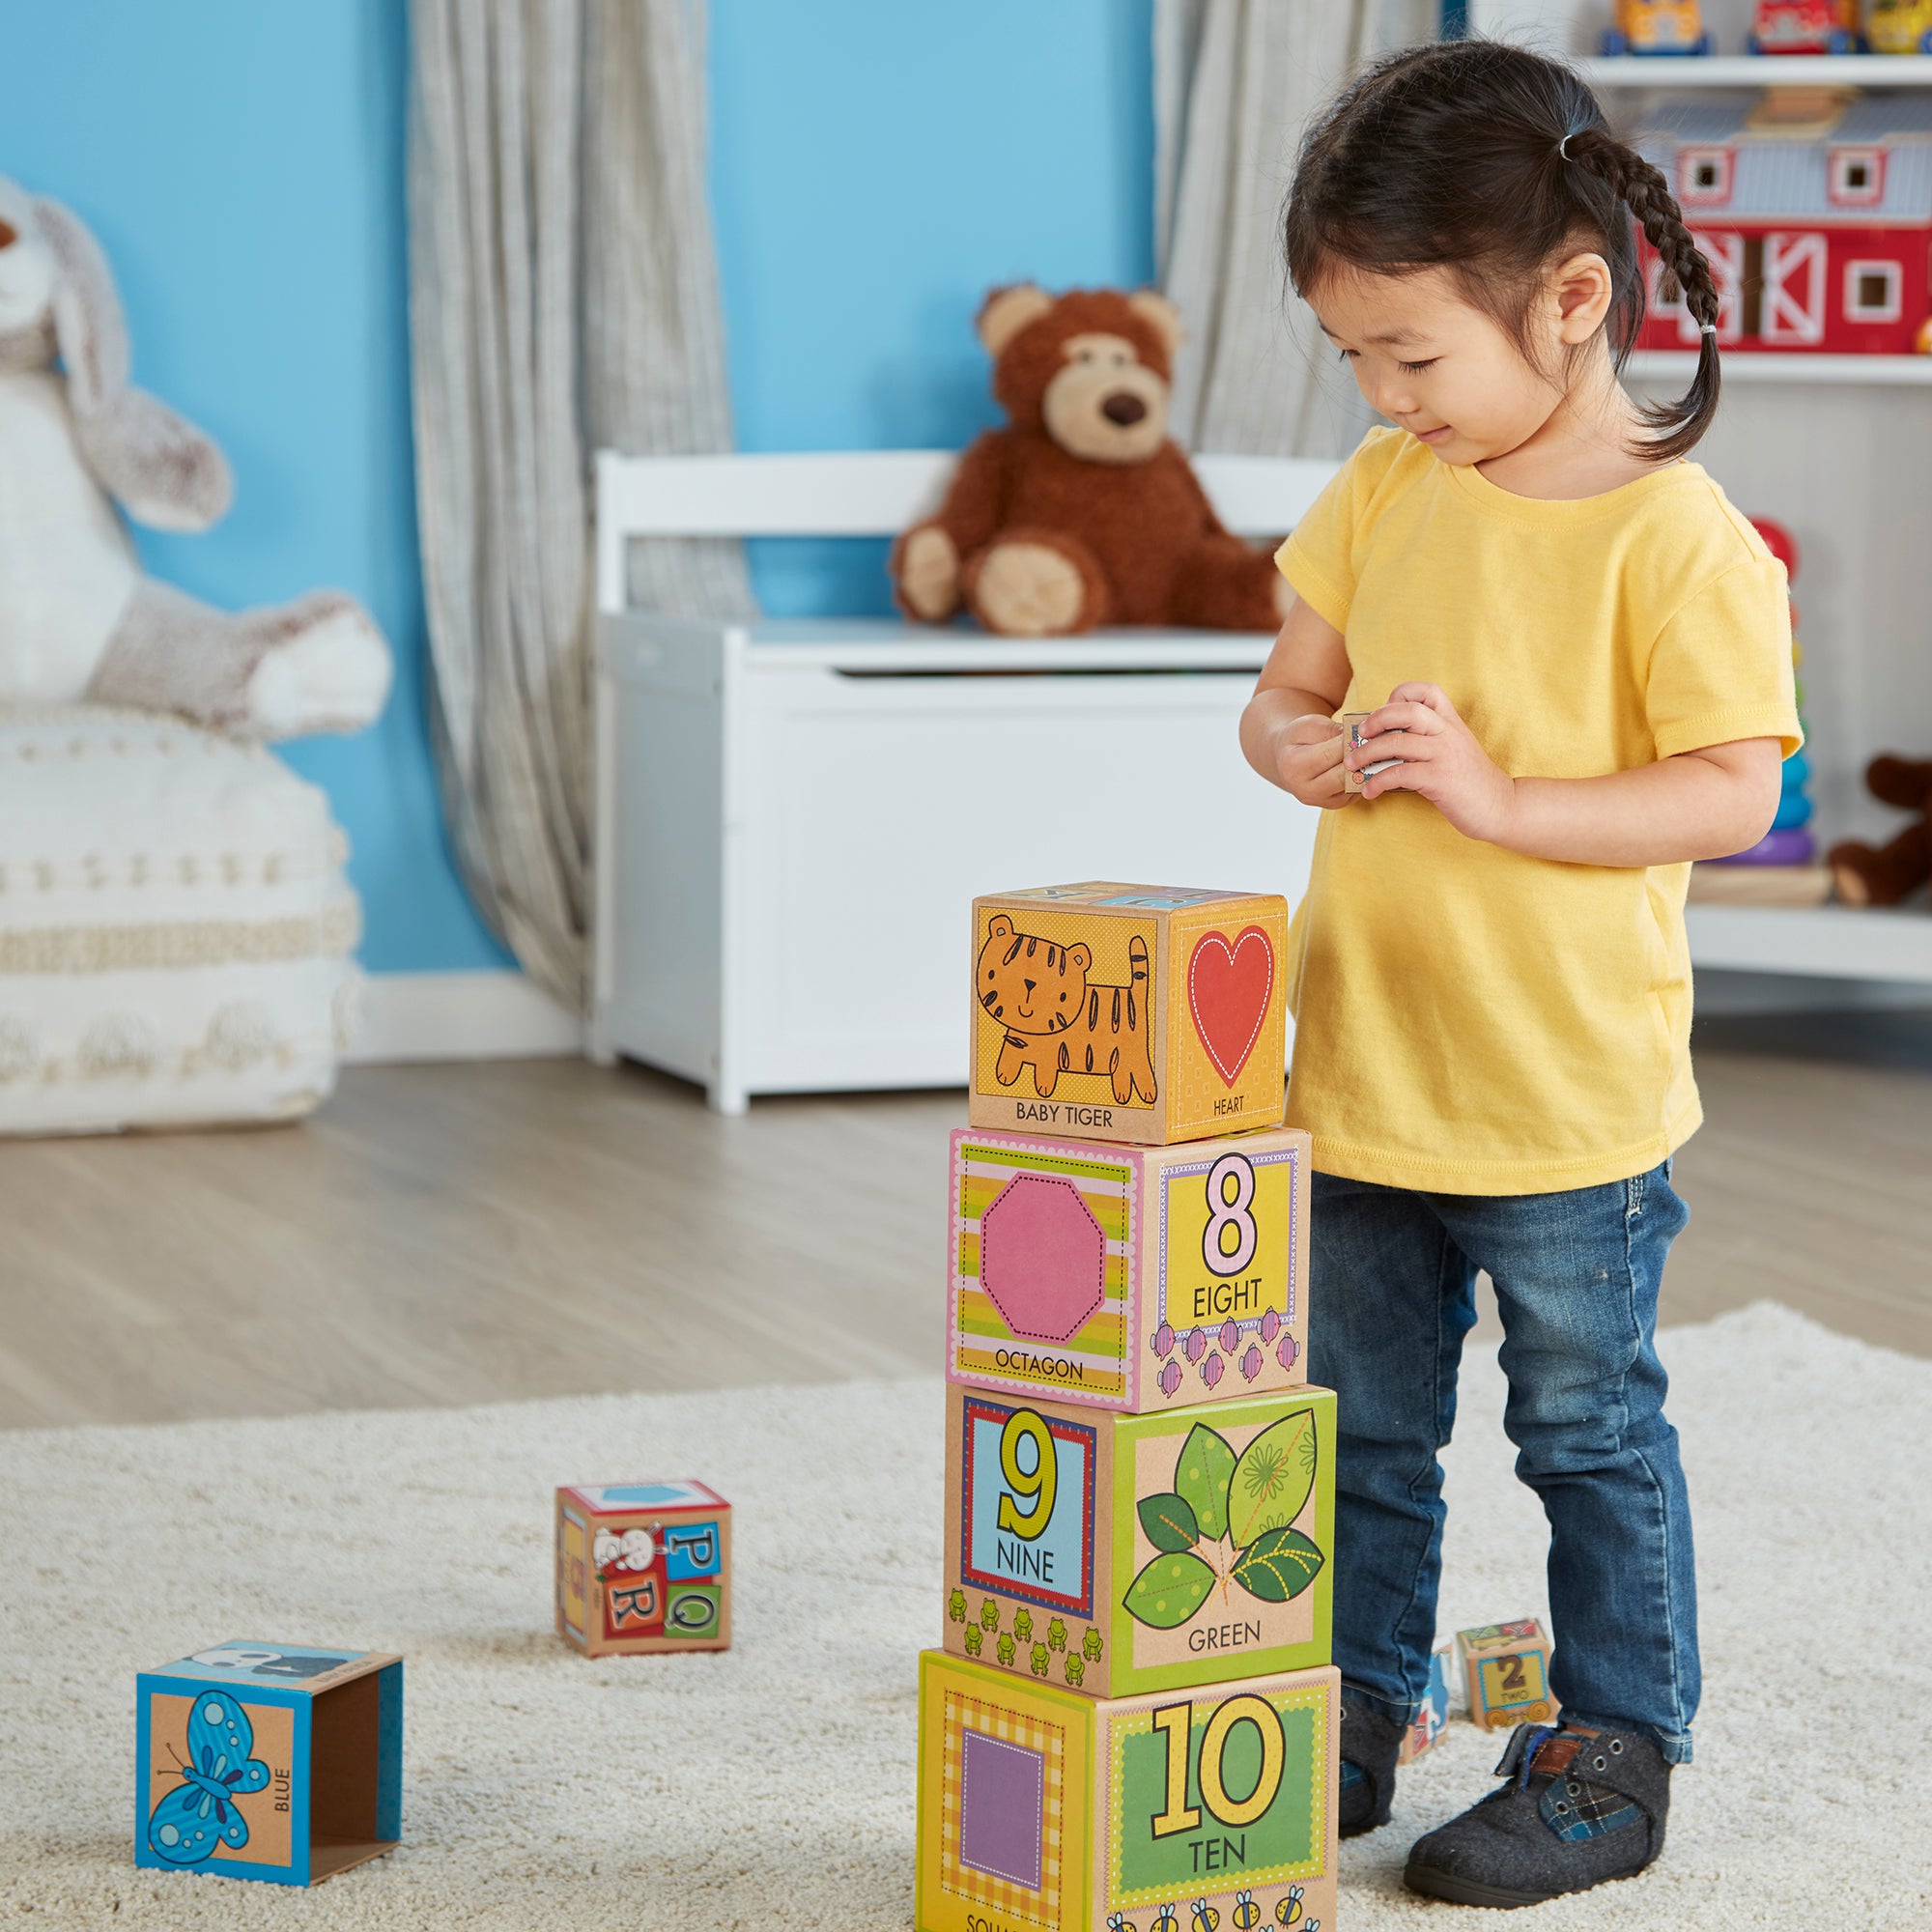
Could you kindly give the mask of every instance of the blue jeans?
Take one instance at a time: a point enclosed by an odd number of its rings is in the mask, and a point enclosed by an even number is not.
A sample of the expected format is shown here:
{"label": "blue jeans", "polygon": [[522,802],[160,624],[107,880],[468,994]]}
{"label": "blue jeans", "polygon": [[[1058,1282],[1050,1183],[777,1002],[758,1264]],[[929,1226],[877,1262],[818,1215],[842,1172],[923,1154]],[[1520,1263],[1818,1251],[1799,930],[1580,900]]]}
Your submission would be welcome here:
{"label": "blue jeans", "polygon": [[1430,1672],[1445,1510],[1438,1449],[1451,1438],[1462,1343],[1475,1321],[1475,1273],[1491,1273],[1505,1334],[1500,1359],[1509,1382],[1504,1428],[1518,1449],[1517,1475],[1539,1494],[1550,1530],[1548,1580],[1554,1642],[1550,1686],[1569,1719],[1648,1734],[1671,1763],[1687,1761],[1700,1687],[1690,1518],[1675,1431],[1662,1413],[1667,1380],[1653,1347],[1660,1283],[1666,1251],[1689,1218],[1665,1163],[1646,1174],[1605,1185],[1511,1198],[1428,1193],[1313,1175],[1310,1378],[1339,1392],[1333,1655],[1350,1693],[1404,1721],[1420,1708]]}

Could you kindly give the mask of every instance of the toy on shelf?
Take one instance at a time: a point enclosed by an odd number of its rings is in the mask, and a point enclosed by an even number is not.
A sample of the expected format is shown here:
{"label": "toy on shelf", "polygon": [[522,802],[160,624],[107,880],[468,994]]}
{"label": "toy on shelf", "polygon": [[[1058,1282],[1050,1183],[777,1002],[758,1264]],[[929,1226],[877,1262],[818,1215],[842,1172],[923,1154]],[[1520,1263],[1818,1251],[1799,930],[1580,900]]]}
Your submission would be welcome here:
{"label": "toy on shelf", "polygon": [[1330,1641],[1335,1396],[1321,1388],[1210,1403],[1156,1416],[1121,1416],[1046,1402],[1018,1403],[955,1383],[948,1388],[945,1649],[1023,1674],[1053,1677],[1091,1695],[1123,1695],[1326,1663]]}
{"label": "toy on shelf", "polygon": [[200,1652],[137,1677],[137,1864],[305,1887],[393,1848],[400,1838],[404,1663],[399,1656],[237,1641]]}
{"label": "toy on shelf", "polygon": [[989,294],[978,320],[980,337],[994,360],[993,392],[1009,416],[1009,426],[981,434],[961,458],[939,513],[904,533],[889,564],[899,605],[911,618],[945,623],[963,607],[994,633],[1030,636],[1081,633],[1105,623],[1273,631],[1285,615],[1291,593],[1268,554],[1224,529],[1180,447],[1167,434],[1172,360],[1182,335],[1179,312],[1156,292],[1073,291],[1058,297],[1025,283]]}
{"label": "toy on shelf", "polygon": [[922,1791],[944,1792],[944,1803],[920,1807],[916,1919],[920,1932],[1000,1932],[1024,1926],[1050,1932],[1180,1932],[1276,1925],[1311,1932],[1334,1921],[1339,1673],[1330,1666],[1148,1697],[1101,1701],[937,1652],[922,1654],[920,1675],[920,1779]]}
{"label": "toy on shelf", "polygon": [[1866,36],[1869,51],[1881,55],[1932,54],[1932,0],[1870,0]]}
{"label": "toy on shelf", "polygon": [[[1673,101],[1658,107],[1637,146],[1671,181],[1687,222],[1720,284],[1716,341],[1724,351],[1898,355],[1922,353],[1932,313],[1932,101],[1921,96],[1855,97],[1842,92],[1824,95],[1807,131],[1800,131],[1765,107],[1731,101]],[[1697,347],[1700,327],[1646,241],[1642,250],[1651,300],[1637,345],[1652,350]]]}
{"label": "toy on shelf", "polygon": [[1122,1143],[1162,1144],[1278,1124],[1282,1119],[1286,1050],[1286,901],[1278,895],[1094,882],[981,896],[974,901],[972,1124]]}
{"label": "toy on shelf", "polygon": [[1283,1128],[1157,1149],[1113,1148],[1023,1135],[958,1130],[951,1137],[953,1222],[948,1373],[954,1380],[1077,1404],[1140,1412],[1294,1386],[1306,1380],[1309,1141],[1304,1131]]}
{"label": "toy on shelf", "polygon": [[1858,0],[1756,0],[1746,50],[1756,55],[1841,55],[1859,52]]}
{"label": "toy on shelf", "polygon": [[1879,801],[1913,813],[1913,821],[1889,843],[1878,849],[1861,841],[1844,841],[1832,849],[1827,858],[1839,899],[1856,906],[1889,906],[1897,904],[1932,878],[1932,760],[1915,760],[1889,754],[1874,759],[1865,773],[1867,788]]}
{"label": "toy on shelf", "polygon": [[1612,23],[1603,34],[1600,51],[1605,57],[1640,56],[1704,56],[1712,52],[1712,38],[1703,26],[1699,0],[1616,0]]}
{"label": "toy on shelf", "polygon": [[1407,1730],[1398,1754],[1398,1764],[1410,1763],[1438,1742],[1447,1727],[1450,1710],[1449,1675],[1453,1644],[1445,1643],[1435,1649],[1432,1657],[1431,1675],[1421,1709]]}
{"label": "toy on shelf", "polygon": [[1544,1722],[1553,1719],[1557,1707],[1548,1688],[1548,1671],[1552,1646],[1539,1620],[1531,1618],[1461,1631],[1454,1641],[1463,1672],[1470,1719],[1485,1729],[1507,1728],[1520,1722]]}
{"label": "toy on shelf", "polygon": [[588,1656],[640,1652],[725,1649],[730,1643],[730,1505],[702,1483],[679,1480],[558,1489],[555,1506],[555,1621],[559,1635]]}

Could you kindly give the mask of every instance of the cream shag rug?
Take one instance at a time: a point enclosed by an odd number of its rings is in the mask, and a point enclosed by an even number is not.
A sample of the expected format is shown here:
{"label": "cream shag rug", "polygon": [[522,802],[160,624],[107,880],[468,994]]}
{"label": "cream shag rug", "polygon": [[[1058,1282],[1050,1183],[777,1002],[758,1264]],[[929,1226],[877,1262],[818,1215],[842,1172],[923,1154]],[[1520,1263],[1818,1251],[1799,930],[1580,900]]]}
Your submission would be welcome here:
{"label": "cream shag rug", "polygon": [[[916,1652],[939,1633],[942,1410],[938,1380],[685,1397],[605,1398],[457,1410],[0,1435],[0,1915],[31,1926],[625,1927],[625,1932],[904,1928],[911,1923]],[[1707,1683],[1695,1768],[1679,1776],[1666,1858],[1644,1879],[1540,1909],[1537,1926],[1903,1927],[1932,1925],[1932,1814],[1924,1768],[1932,1686],[1925,1634],[1932,1564],[1932,1366],[1834,1336],[1782,1309],[1762,1305],[1663,1341],[1697,1511]],[[404,1845],[310,1891],[132,1867],[133,1673],[230,1637],[399,1650],[408,1656]],[[700,1474],[737,1504],[736,1648],[724,1656],[582,1661],[551,1634],[550,1492],[558,1482]],[[1501,1380],[1492,1356],[1470,1359],[1453,1468],[1443,1630],[1542,1608],[1543,1522],[1500,1434]],[[1398,1877],[1407,1842],[1487,1790],[1497,1743],[1458,1722],[1447,1744],[1405,1776],[1395,1823],[1343,1850],[1345,1932],[1465,1917],[1403,1893]]]}

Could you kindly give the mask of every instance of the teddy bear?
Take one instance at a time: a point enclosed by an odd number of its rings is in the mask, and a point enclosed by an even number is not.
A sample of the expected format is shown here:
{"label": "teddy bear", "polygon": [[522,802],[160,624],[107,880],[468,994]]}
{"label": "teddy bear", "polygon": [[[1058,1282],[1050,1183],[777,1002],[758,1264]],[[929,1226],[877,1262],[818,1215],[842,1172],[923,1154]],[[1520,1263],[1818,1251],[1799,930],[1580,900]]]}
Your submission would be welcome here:
{"label": "teddy bear", "polygon": [[285,605],[227,613],[145,576],[116,506],[141,525],[173,532],[205,530],[226,511],[232,491],[225,458],[208,435],[128,382],[128,346],[115,285],[96,239],[70,210],[0,177],[0,705],[47,706],[88,702],[171,712],[242,737],[264,739],[362,727],[379,714],[390,685],[390,652],[380,631],[354,598],[317,590]]}
{"label": "teddy bear", "polygon": [[894,548],[889,565],[898,605],[912,618],[943,624],[963,606],[988,630],[1005,635],[1074,635],[1104,623],[1274,630],[1293,597],[1269,556],[1224,529],[1183,454],[1167,434],[1172,360],[1181,335],[1178,310],[1152,291],[1071,291],[1056,297],[1025,283],[992,291],[979,314],[978,334],[993,361],[993,390],[1010,424],[982,434],[963,454],[939,513],[905,531]]}
{"label": "teddy bear", "polygon": [[1865,772],[1868,790],[1881,802],[1915,813],[1914,822],[1881,849],[1857,841],[1840,842],[1828,853],[1837,898],[1851,905],[1894,906],[1932,876],[1932,760],[1915,760],[1889,754],[1875,758]]}

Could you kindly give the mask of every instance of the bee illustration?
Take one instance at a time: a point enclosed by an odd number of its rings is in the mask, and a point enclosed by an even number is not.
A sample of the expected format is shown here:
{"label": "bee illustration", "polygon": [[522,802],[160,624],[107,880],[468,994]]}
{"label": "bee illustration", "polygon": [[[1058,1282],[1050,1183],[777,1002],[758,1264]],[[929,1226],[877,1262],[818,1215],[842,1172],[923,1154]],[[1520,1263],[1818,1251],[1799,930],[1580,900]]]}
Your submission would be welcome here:
{"label": "bee illustration", "polygon": [[982,1601],[980,1612],[980,1622],[984,1631],[991,1633],[999,1629],[1000,1609],[995,1600],[987,1596]]}
{"label": "bee illustration", "polygon": [[1302,1923],[1302,1889],[1294,1885],[1277,1904],[1274,1916],[1282,1926],[1291,1926]]}
{"label": "bee illustration", "polygon": [[1236,1899],[1232,1915],[1232,1924],[1242,1932],[1249,1932],[1261,1923],[1262,1908],[1254,1903],[1252,1890],[1241,1890],[1236,1893]]}
{"label": "bee illustration", "polygon": [[948,1606],[949,1621],[964,1624],[967,1614],[967,1601],[963,1590],[953,1589],[950,1595]]}
{"label": "bee illustration", "polygon": [[997,1636],[996,1653],[998,1662],[1003,1665],[1012,1665],[1015,1653],[1015,1641],[1010,1634],[1002,1633]]}
{"label": "bee illustration", "polygon": [[1205,1899],[1197,1899],[1191,1905],[1191,1932],[1213,1932],[1219,1921],[1220,1915],[1217,1909],[1208,1905]]}
{"label": "bee illustration", "polygon": [[967,1625],[964,1634],[964,1645],[967,1656],[978,1657],[981,1653],[983,1638],[982,1631],[976,1625]]}
{"label": "bee illustration", "polygon": [[1030,1663],[1033,1674],[1040,1678],[1047,1677],[1049,1666],[1049,1655],[1045,1644],[1034,1644],[1031,1650]]}
{"label": "bee illustration", "polygon": [[1151,1928],[1151,1932],[1180,1932],[1179,1920],[1175,1916],[1176,1908],[1175,1904],[1171,1902],[1159,1907],[1159,1914]]}
{"label": "bee illustration", "polygon": [[1016,1610],[1013,1626],[1013,1633],[1019,1643],[1026,1643],[1031,1640],[1033,1629],[1033,1619],[1029,1610],[1022,1605]]}
{"label": "bee illustration", "polygon": [[1109,1915],[1106,1921],[1108,1932],[1136,1932],[1134,1925],[1124,1919],[1123,1914],[1117,1911]]}
{"label": "bee illustration", "polygon": [[1065,1649],[1067,1640],[1065,1628],[1062,1619],[1056,1616],[1050,1620],[1047,1633],[1047,1644],[1052,1650],[1061,1651]]}

